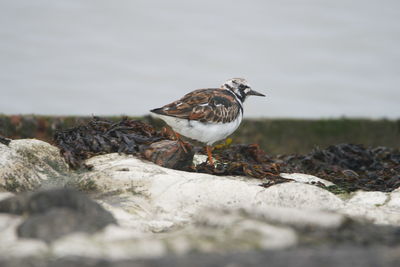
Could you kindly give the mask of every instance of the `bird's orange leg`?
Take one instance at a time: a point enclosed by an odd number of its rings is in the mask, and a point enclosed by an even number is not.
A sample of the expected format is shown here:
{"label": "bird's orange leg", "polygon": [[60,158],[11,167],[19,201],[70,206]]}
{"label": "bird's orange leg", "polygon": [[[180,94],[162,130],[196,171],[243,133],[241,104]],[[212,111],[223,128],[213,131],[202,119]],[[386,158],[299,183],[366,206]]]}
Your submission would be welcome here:
{"label": "bird's orange leg", "polygon": [[208,157],[208,161],[210,165],[214,166],[214,162],[212,156],[212,147],[207,145],[206,148]]}
{"label": "bird's orange leg", "polygon": [[180,134],[172,130],[173,131],[178,142],[186,154],[187,152],[188,154],[188,152],[183,141],[181,139]]}
{"label": "bird's orange leg", "polygon": [[184,141],[181,140],[181,136],[170,127],[164,127],[163,126],[162,131],[163,136],[171,140],[176,140],[184,151],[186,154],[187,152],[187,147],[186,149]]}

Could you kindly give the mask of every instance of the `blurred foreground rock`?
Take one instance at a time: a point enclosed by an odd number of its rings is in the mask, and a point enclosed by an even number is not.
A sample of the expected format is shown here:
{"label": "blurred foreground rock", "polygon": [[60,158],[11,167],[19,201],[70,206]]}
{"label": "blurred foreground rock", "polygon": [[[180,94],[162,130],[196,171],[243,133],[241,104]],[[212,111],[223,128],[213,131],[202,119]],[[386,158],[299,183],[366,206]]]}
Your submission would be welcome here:
{"label": "blurred foreground rock", "polygon": [[70,233],[77,232],[95,233],[108,225],[116,222],[112,215],[103,208],[97,203],[90,199],[84,194],[74,190],[68,189],[54,189],[56,190],[42,191],[31,193],[27,193],[5,199],[0,202],[0,213],[6,213],[18,215],[24,215],[25,219],[23,223],[17,228],[17,233],[20,238],[35,238],[50,242]]}
{"label": "blurred foreground rock", "polygon": [[[328,251],[338,251],[336,255],[351,258],[350,250],[362,257],[369,255],[368,250],[375,248],[374,257],[380,263],[391,263],[398,260],[400,245],[400,189],[389,193],[359,191],[353,194],[336,195],[320,187],[318,183],[329,183],[314,176],[301,174],[281,174],[287,179],[298,180],[266,187],[259,186],[268,180],[234,176],[220,176],[167,169],[130,155],[108,154],[93,157],[84,162],[93,169],[78,172],[67,169],[63,158],[59,156],[57,148],[36,140],[15,140],[7,146],[0,143],[0,258],[7,264],[19,258],[33,257],[46,260],[69,257],[83,266],[110,266],[106,265],[89,265],[100,263],[96,259],[133,261],[138,258],[158,258],[169,254],[170,265],[162,260],[130,262],[139,266],[183,266],[175,256],[180,255],[182,260],[192,260],[198,266],[197,260],[202,259],[207,265],[212,263],[203,253],[243,253],[243,261],[237,259],[237,266],[243,266],[251,258],[263,260],[260,264],[265,265],[264,251],[277,250],[287,262],[296,262],[295,258],[302,255],[299,251],[319,255],[329,255]],[[30,192],[37,189],[65,186],[67,177],[71,178],[68,184],[90,195],[97,203],[76,192],[65,189],[52,190],[13,196],[13,192]],[[214,256],[215,262],[228,263],[224,256]],[[291,253],[283,253],[283,249],[290,249]],[[10,176],[14,182],[10,188]],[[93,260],[87,264],[87,256]],[[198,253],[198,258],[189,253]]]}

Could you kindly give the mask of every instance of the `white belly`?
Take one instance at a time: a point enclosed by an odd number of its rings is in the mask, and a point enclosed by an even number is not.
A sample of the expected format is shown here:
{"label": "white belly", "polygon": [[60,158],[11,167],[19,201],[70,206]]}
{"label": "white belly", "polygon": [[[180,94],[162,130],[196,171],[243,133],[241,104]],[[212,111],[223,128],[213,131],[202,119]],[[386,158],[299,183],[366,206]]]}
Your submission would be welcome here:
{"label": "white belly", "polygon": [[189,138],[211,145],[217,141],[224,139],[234,132],[239,126],[242,120],[242,116],[241,112],[237,119],[229,123],[202,123],[197,121],[181,119],[169,116],[154,114],[155,115],[166,122],[173,130],[182,135]]}

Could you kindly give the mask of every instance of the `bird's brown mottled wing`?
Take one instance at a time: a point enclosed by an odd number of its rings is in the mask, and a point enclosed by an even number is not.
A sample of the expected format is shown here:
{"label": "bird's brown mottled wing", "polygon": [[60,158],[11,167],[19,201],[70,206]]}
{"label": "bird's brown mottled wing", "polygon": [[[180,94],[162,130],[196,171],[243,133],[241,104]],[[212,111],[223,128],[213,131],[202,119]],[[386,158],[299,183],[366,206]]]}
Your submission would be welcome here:
{"label": "bird's brown mottled wing", "polygon": [[241,107],[232,94],[226,90],[218,89],[198,89],[186,95],[181,99],[157,109],[150,111],[162,115],[171,116],[184,119],[194,120],[202,122],[211,122],[216,123],[221,122],[225,123],[233,121],[239,114]]}

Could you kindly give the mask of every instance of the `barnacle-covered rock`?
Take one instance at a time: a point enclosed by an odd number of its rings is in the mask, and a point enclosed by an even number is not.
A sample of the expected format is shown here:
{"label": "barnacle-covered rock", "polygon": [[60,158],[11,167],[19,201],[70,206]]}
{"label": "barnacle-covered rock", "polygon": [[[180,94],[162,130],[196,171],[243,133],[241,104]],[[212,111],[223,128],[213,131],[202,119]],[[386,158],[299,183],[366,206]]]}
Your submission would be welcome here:
{"label": "barnacle-covered rock", "polygon": [[60,155],[58,148],[42,141],[31,139],[22,139],[20,140],[13,140],[7,145],[0,143],[0,189],[1,189],[13,192],[19,192],[37,189],[42,186],[45,182],[52,182],[49,180],[54,180],[68,172],[68,167],[64,160]]}

